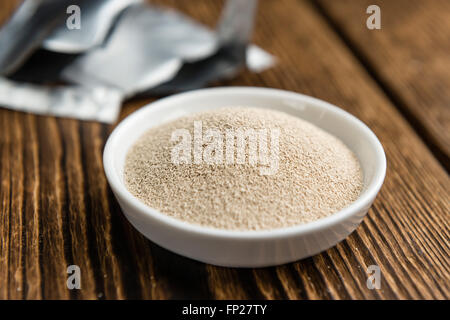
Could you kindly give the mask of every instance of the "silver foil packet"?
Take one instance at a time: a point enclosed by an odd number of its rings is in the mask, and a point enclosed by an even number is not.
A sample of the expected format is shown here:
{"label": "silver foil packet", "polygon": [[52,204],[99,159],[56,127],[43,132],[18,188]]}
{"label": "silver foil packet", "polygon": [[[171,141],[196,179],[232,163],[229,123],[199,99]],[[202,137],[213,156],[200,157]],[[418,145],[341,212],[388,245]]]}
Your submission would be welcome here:
{"label": "silver foil packet", "polygon": [[45,115],[48,114],[63,117],[75,118],[83,120],[91,120],[100,122],[111,123],[115,122],[118,117],[123,98],[122,93],[115,89],[102,86],[91,87],[81,86],[46,86],[15,82],[0,76],[0,105],[5,105],[12,109],[22,111]]}
{"label": "silver foil packet", "polygon": [[[7,25],[0,30],[0,44],[4,44],[7,50],[0,50],[0,74],[10,77],[0,79],[0,105],[19,110],[107,122],[115,122],[122,99],[137,95],[166,95],[175,92],[200,88],[215,80],[232,77],[245,66],[252,71],[259,72],[273,66],[275,59],[269,54],[256,46],[248,45],[252,29],[257,0],[227,0],[215,32],[174,10],[150,5],[140,0],[81,0],[69,2],[81,6],[82,25],[80,30],[69,30],[57,14],[50,20],[49,8],[57,9],[59,13],[68,3],[63,0],[26,0]],[[72,85],[66,86],[46,86],[45,83],[58,83],[62,80]],[[55,53],[42,60],[39,54],[51,51]],[[34,30],[26,25],[26,21],[32,21]],[[26,84],[30,81],[42,84]],[[46,50],[35,51],[40,47]]]}
{"label": "silver foil packet", "polygon": [[30,1],[23,1],[12,17],[0,30],[0,75],[9,75],[16,71],[37,48],[39,48],[43,40],[59,25],[63,23],[67,6],[73,1],[67,0],[32,0]]}
{"label": "silver foil packet", "polygon": [[47,50],[61,53],[74,54],[82,53],[103,44],[106,37],[117,18],[122,11],[132,4],[142,3],[142,0],[80,0],[70,2],[76,4],[82,9],[82,28],[78,29],[69,29],[64,23],[57,26],[45,39],[42,44],[42,48]]}
{"label": "silver foil packet", "polygon": [[99,85],[106,84],[122,90],[126,96],[132,96],[137,93],[172,79],[182,66],[184,61],[195,61],[209,56],[217,50],[218,42],[214,34],[192,20],[174,11],[142,4],[137,4],[126,9],[115,26],[115,31],[104,46],[97,48],[78,58],[63,71],[62,75],[64,80],[82,85]]}

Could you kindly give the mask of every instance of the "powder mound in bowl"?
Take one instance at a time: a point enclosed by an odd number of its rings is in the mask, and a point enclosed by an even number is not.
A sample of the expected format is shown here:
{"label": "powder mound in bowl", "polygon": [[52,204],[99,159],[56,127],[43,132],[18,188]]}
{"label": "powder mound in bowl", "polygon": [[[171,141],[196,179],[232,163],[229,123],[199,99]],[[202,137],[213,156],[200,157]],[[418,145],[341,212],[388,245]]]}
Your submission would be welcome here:
{"label": "powder mound in bowl", "polygon": [[266,109],[243,107],[227,107],[188,115],[150,129],[140,137],[130,149],[126,157],[124,172],[124,181],[128,190],[145,204],[167,215],[197,225],[230,230],[266,230],[303,224],[326,217],[346,207],[358,198],[362,188],[362,172],[357,158],[339,139],[310,123],[285,113]]}

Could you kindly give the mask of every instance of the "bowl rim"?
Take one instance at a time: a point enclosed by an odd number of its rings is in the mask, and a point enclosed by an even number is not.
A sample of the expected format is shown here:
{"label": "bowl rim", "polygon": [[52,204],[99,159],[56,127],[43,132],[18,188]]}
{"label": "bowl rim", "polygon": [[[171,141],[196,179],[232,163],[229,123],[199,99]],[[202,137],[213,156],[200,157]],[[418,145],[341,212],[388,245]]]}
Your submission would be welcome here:
{"label": "bowl rim", "polygon": [[[360,120],[346,111],[325,101],[299,93],[279,89],[259,87],[215,87],[195,90],[176,94],[157,100],[146,105],[129,115],[120,122],[109,136],[105,145],[103,155],[103,165],[107,180],[115,195],[126,201],[127,205],[130,206],[142,216],[155,219],[176,231],[186,232],[200,236],[214,237],[230,239],[254,240],[291,237],[323,230],[338,224],[368,207],[375,198],[383,184],[386,173],[386,157],[382,145],[374,133]],[[195,95],[214,94],[232,94],[235,93],[258,95],[278,95],[283,98],[288,98],[325,108],[329,112],[337,113],[349,120],[364,133],[369,142],[371,147],[375,149],[376,159],[376,167],[375,172],[365,191],[350,205],[324,218],[303,224],[273,229],[257,230],[228,230],[198,225],[174,218],[146,205],[128,191],[115,169],[114,162],[114,146],[120,139],[122,132],[129,128],[137,119],[150,110],[155,111],[178,100],[188,98]]]}

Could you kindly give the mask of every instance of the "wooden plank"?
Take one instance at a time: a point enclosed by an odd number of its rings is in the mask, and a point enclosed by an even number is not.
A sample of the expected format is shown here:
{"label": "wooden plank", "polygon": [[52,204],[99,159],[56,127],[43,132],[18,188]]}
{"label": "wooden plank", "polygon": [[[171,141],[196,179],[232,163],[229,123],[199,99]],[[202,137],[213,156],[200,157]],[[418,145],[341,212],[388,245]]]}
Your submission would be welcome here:
{"label": "wooden plank", "polygon": [[67,255],[68,265],[78,265],[83,272],[81,287],[84,289],[72,291],[78,298],[87,299],[94,299],[98,297],[94,286],[95,282],[94,272],[91,260],[89,256],[88,218],[86,207],[86,202],[84,190],[85,186],[85,182],[83,174],[81,145],[79,133],[80,123],[75,120],[61,119],[58,123],[58,127],[61,137],[63,146],[64,154],[62,161],[62,167],[65,183],[65,187],[67,198],[63,210],[66,214],[67,218],[64,231],[70,245],[67,251]]}
{"label": "wooden plank", "polygon": [[24,186],[25,190],[24,201],[24,219],[22,234],[23,232],[24,242],[22,252],[24,259],[23,298],[28,299],[39,299],[42,297],[41,292],[42,279],[41,281],[40,249],[39,245],[40,241],[39,224],[39,196],[40,192],[39,179],[39,162],[38,153],[39,155],[36,125],[36,117],[33,115],[25,115],[16,113],[23,121],[19,130],[23,130],[23,137],[27,137],[23,144],[24,146],[24,171],[25,175]]}
{"label": "wooden plank", "polygon": [[[161,248],[142,237],[124,218],[108,186],[103,172],[101,156],[104,144],[112,127],[95,123],[36,116],[0,109],[2,132],[0,136],[0,298],[20,297],[33,299],[50,298],[120,299],[125,298],[179,298],[344,299],[449,298],[449,181],[445,171],[404,118],[313,5],[306,1],[279,0],[275,1],[261,1],[254,41],[276,55],[279,61],[276,67],[261,74],[242,73],[237,79],[217,83],[221,85],[249,85],[275,87],[309,94],[337,104],[366,122],[376,133],[385,147],[388,160],[388,171],[385,184],[363,224],[345,241],[315,257],[278,267],[257,269],[233,269],[210,266],[184,258]],[[168,4],[179,8],[211,26],[220,12],[220,4],[206,0],[197,0],[199,9],[189,1],[173,1]],[[67,290],[65,286],[67,264],[79,264],[82,274],[82,289],[77,292]],[[382,273],[382,290],[369,290],[366,285],[366,267],[373,264],[379,265]],[[128,114],[151,100],[139,99],[126,104],[121,116]]]}
{"label": "wooden plank", "polygon": [[[60,134],[58,130],[56,119],[49,117],[38,117],[36,132],[37,131],[39,154],[39,178],[40,192],[38,214],[39,214],[40,252],[41,256],[40,258],[42,281],[42,292],[43,298],[48,298],[52,299],[59,298],[65,299],[69,298],[69,292],[66,286],[66,281],[67,277],[66,270],[68,263],[65,250],[66,240],[63,227],[64,220],[67,213],[64,209],[65,196],[65,189],[61,164],[62,160],[63,148]],[[11,211],[11,214],[16,214],[16,212]]]}
{"label": "wooden plank", "polygon": [[[449,169],[450,163],[450,93],[448,89],[450,85],[450,2],[446,0],[425,1],[421,0],[365,0],[361,1],[349,0],[338,1],[328,0],[319,0],[323,11],[333,22],[333,25],[341,32],[366,65],[383,84],[392,98],[445,166]],[[378,5],[381,10],[381,30],[369,30],[366,26],[366,8],[370,5]]]}
{"label": "wooden plank", "polygon": [[1,168],[0,172],[1,182],[0,211],[1,212],[0,235],[0,299],[8,299],[10,289],[9,284],[9,272],[10,274],[9,265],[10,235],[9,231],[10,227],[10,215],[11,181],[10,175],[12,170],[10,168],[9,164],[10,160],[11,130],[8,122],[5,117],[5,113],[2,113],[1,122],[4,132],[1,137],[0,144],[0,164]]}

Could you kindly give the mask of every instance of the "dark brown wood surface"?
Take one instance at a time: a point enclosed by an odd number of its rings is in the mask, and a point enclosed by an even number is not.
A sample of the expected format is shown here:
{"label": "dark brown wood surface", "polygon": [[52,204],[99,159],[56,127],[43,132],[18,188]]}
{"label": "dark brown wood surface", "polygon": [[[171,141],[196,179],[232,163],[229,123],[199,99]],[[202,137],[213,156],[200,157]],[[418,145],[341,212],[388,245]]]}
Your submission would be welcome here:
{"label": "dark brown wood surface", "polygon": [[[325,2],[318,6],[315,2],[288,0],[261,0],[253,41],[278,57],[277,66],[260,74],[244,72],[234,79],[215,84],[275,87],[308,94],[334,103],[363,120],[379,137],[386,151],[388,166],[386,181],[377,199],[359,228],[343,242],[321,254],[293,263],[271,268],[249,269],[220,268],[189,260],[161,248],[147,240],[126,221],[108,186],[102,167],[102,153],[104,144],[113,127],[97,123],[26,114],[0,108],[0,299],[120,299],[133,298],[156,299],[191,298],[326,299],[446,299],[450,298],[449,223],[449,177],[433,150],[439,147],[444,153],[449,122],[440,122],[440,114],[444,115],[446,94],[437,81],[446,71],[439,70],[428,75],[419,86],[404,85],[406,77],[392,52],[385,57],[391,68],[373,58],[372,70],[368,70],[366,63],[328,17],[324,7],[338,13],[344,10]],[[219,15],[221,2],[207,0],[160,1],[175,7],[212,26]],[[82,290],[68,290],[66,286],[66,267],[72,263],[81,267]],[[369,290],[366,285],[368,266],[376,264],[381,268],[382,284],[381,290]],[[147,103],[152,99],[138,99],[125,104],[121,118]],[[432,105],[421,99],[420,108],[410,103],[410,97],[423,95],[432,97]],[[13,1],[1,1],[0,16],[5,20],[8,9]],[[341,1],[350,13],[362,4],[356,1]],[[365,24],[365,11],[346,18]],[[423,49],[421,54],[432,56],[434,51],[445,50],[440,48]],[[450,55],[439,55],[442,65],[450,65]],[[448,6],[443,6],[439,15],[450,19]],[[354,41],[364,48],[364,40],[355,34]],[[395,44],[381,42],[394,50]],[[405,108],[409,108],[411,117],[405,115]],[[402,106],[391,94],[401,98]],[[393,5],[389,10],[404,10]],[[406,73],[412,66],[405,62]],[[356,22],[341,22],[349,26]]]}
{"label": "dark brown wood surface", "polygon": [[[319,0],[318,7],[341,35],[366,67],[383,88],[403,114],[421,135],[438,159],[449,169],[450,165],[450,92],[450,61],[448,57],[450,53],[450,0],[395,0],[391,1],[375,0],[345,0],[341,1]],[[368,6],[375,4],[381,8],[381,30],[375,32],[367,28],[365,22],[367,16],[363,14]]]}

